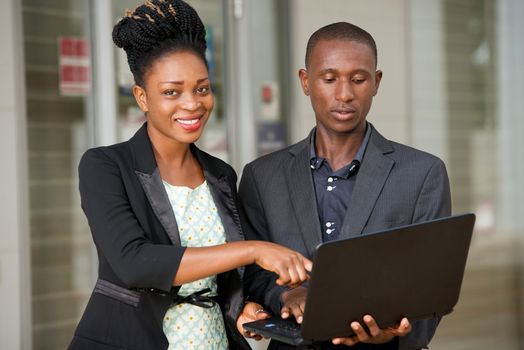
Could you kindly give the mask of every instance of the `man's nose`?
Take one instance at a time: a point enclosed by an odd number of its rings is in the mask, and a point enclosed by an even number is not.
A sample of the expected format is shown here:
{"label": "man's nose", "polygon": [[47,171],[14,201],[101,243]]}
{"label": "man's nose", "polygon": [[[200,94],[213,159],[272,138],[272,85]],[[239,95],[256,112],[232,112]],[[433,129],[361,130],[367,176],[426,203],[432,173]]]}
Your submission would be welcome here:
{"label": "man's nose", "polygon": [[345,102],[350,101],[354,98],[354,92],[350,82],[344,79],[340,81],[339,80],[338,85],[336,91],[336,98],[337,100]]}

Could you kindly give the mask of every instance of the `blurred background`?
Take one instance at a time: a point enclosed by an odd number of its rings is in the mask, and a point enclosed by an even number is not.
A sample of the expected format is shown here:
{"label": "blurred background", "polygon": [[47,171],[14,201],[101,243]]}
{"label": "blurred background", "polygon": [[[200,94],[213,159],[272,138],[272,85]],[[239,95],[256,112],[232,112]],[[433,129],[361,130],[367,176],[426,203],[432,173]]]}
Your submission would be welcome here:
{"label": "blurred background", "polygon": [[[199,146],[231,163],[239,173],[246,162],[304,138],[315,122],[308,99],[301,92],[296,72],[302,67],[307,39],[318,28],[334,21],[348,21],[367,29],[378,42],[378,66],[385,74],[368,119],[387,137],[438,155],[446,162],[452,186],[454,213],[476,212],[477,222],[460,299],[454,313],[444,318],[430,347],[436,350],[524,349],[524,109],[524,0],[190,0],[207,26],[209,47],[207,52],[217,105]],[[123,52],[116,49],[111,40],[111,29],[127,8],[132,9],[142,1],[130,0],[2,0],[1,40],[5,45],[0,56],[0,124],[0,159],[6,167],[1,173],[0,296],[0,350],[25,349],[45,350],[66,349],[96,279],[96,255],[78,197],[76,168],[80,157],[87,148],[128,139],[144,120],[130,93],[132,81]]]}

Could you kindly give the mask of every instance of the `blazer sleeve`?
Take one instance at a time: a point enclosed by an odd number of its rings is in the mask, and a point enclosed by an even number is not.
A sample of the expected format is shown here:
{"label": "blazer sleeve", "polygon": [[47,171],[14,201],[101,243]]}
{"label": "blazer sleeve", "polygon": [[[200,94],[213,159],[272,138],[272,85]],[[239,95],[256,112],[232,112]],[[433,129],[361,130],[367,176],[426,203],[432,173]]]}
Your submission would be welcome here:
{"label": "blazer sleeve", "polygon": [[[249,164],[244,168],[239,187],[239,196],[241,219],[246,240],[254,240],[271,241],[269,234],[264,211],[253,171]],[[254,264],[246,267],[244,286],[248,299],[255,301],[261,304],[272,313],[277,315],[280,314],[281,303],[280,296],[288,288],[275,284],[278,276],[274,273],[265,270]]]}
{"label": "blazer sleeve", "polygon": [[[445,165],[439,158],[429,169],[418,197],[414,212],[413,223],[422,222],[452,215],[451,214],[451,197],[449,180]],[[407,336],[399,338],[399,350],[412,350],[426,348],[434,335],[441,318],[435,316],[434,318],[423,320],[412,321],[412,330]]]}
{"label": "blazer sleeve", "polygon": [[[104,257],[117,277],[129,288],[153,288],[169,292],[185,248],[170,245],[154,244],[149,240],[132,207],[127,190],[124,184],[122,171],[115,160],[111,159],[102,148],[88,150],[81,159],[79,166],[79,186],[82,208],[86,215],[98,253]],[[126,176],[134,176],[131,168]]]}

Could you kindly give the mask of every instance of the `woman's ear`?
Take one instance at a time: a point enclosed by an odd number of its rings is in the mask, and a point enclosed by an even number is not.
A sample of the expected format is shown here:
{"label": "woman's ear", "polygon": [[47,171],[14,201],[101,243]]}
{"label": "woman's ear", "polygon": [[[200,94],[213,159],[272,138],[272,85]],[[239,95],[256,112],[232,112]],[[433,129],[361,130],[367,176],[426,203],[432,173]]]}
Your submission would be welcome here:
{"label": "woman's ear", "polygon": [[140,86],[135,84],[132,89],[133,94],[137,103],[140,108],[144,113],[148,112],[147,96],[145,90]]}

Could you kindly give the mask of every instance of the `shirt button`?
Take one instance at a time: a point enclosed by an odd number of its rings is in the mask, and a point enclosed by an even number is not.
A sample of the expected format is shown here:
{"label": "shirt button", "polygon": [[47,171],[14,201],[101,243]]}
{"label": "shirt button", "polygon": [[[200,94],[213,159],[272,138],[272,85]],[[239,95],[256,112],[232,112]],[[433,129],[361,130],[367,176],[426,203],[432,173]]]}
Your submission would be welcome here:
{"label": "shirt button", "polygon": [[327,186],[327,191],[331,191],[335,188],[334,187],[330,186]]}
{"label": "shirt button", "polygon": [[329,183],[333,182],[333,178],[331,177],[330,177],[327,179]]}
{"label": "shirt button", "polygon": [[326,232],[328,234],[330,234],[334,231],[331,229],[327,229]]}
{"label": "shirt button", "polygon": [[329,227],[328,228],[332,226],[332,223],[331,222],[327,222],[325,225],[327,226],[325,227]]}

